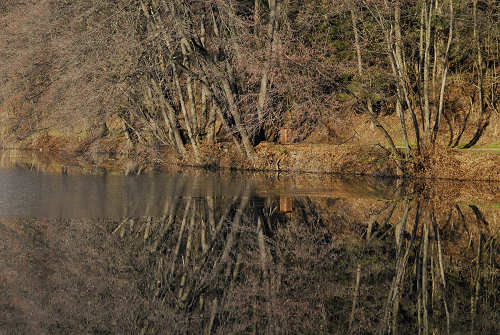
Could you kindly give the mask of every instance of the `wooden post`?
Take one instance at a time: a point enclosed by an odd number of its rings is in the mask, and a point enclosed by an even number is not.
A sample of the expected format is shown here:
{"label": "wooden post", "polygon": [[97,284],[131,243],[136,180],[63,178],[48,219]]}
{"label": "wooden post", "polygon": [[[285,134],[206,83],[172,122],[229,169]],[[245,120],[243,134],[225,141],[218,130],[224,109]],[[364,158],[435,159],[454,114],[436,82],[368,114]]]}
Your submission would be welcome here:
{"label": "wooden post", "polygon": [[289,213],[293,211],[293,199],[290,197],[282,196],[284,197],[280,197],[280,213]]}
{"label": "wooden post", "polygon": [[283,127],[280,129],[279,136],[279,143],[282,144],[289,144],[291,141],[291,129],[287,128],[288,127]]}

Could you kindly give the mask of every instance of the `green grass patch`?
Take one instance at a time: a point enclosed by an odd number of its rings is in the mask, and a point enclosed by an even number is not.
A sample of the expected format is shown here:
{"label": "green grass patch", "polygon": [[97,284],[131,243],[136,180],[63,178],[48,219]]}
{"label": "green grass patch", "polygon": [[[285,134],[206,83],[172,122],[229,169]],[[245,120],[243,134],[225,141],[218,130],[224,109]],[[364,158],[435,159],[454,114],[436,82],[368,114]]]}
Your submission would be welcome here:
{"label": "green grass patch", "polygon": [[500,144],[496,143],[492,144],[480,145],[476,145],[470,148],[466,148],[460,147],[456,149],[469,150],[478,150],[485,149],[493,151],[500,150]]}
{"label": "green grass patch", "polygon": [[496,155],[500,155],[500,144],[486,144],[488,145],[474,146],[471,148],[465,148],[461,147],[455,149],[459,150],[466,150],[470,152],[481,153],[491,153]]}
{"label": "green grass patch", "polygon": [[479,146],[475,146],[472,148],[485,149],[496,149],[500,150],[500,143],[493,143],[495,144],[490,144]]}
{"label": "green grass patch", "polygon": [[457,204],[465,206],[474,205],[478,207],[483,208],[489,209],[493,208],[495,209],[500,208],[500,203],[490,202],[486,202],[478,200],[474,200],[471,202],[460,202]]}

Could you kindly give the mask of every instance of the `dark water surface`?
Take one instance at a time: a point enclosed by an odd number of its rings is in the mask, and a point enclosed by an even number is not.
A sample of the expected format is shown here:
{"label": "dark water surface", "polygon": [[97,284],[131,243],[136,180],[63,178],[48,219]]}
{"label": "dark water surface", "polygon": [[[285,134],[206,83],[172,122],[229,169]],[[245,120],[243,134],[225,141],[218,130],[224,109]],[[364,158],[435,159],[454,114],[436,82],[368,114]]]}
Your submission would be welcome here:
{"label": "dark water surface", "polygon": [[210,173],[191,169],[134,176],[59,164],[40,158],[36,153],[0,152],[0,334],[397,334],[500,334],[500,246],[500,184],[435,182],[410,185],[404,181],[310,175],[284,176],[222,172]]}

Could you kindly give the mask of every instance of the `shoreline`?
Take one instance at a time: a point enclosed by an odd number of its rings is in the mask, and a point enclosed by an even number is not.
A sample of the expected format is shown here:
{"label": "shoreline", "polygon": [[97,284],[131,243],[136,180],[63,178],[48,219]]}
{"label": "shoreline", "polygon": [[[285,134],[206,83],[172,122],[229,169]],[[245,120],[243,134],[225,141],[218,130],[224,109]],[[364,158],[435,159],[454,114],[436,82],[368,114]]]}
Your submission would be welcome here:
{"label": "shoreline", "polygon": [[377,198],[385,198],[398,199],[404,197],[426,200],[437,200],[439,204],[458,202],[474,203],[482,201],[498,206],[500,202],[500,182],[496,180],[460,180],[448,178],[427,178],[420,176],[397,176],[363,175],[350,173],[290,171],[283,171],[241,168],[220,166],[208,168],[180,162],[164,162],[135,171],[131,170],[127,173],[125,155],[119,160],[104,160],[99,164],[90,161],[81,156],[71,156],[30,149],[7,149],[0,152],[0,166],[4,168],[17,167],[30,170],[34,169],[48,174],[73,176],[86,175],[132,176],[147,175],[152,173],[181,174],[194,177],[206,174],[214,174],[231,178],[240,173],[247,178],[252,178],[262,193],[274,193],[280,196],[293,196],[299,194],[312,197],[322,197],[326,194],[332,194],[339,191],[348,194],[371,194]]}
{"label": "shoreline", "polygon": [[18,146],[4,147],[3,151],[30,151],[40,153],[41,158],[59,162],[63,166],[71,167],[77,165],[88,168],[98,169],[103,168],[109,171],[120,171],[124,174],[139,174],[150,171],[189,168],[208,170],[221,170],[289,174],[306,174],[369,177],[400,179],[414,182],[419,181],[436,181],[434,180],[473,182],[500,182],[500,156],[488,151],[472,151],[438,148],[428,159],[428,165],[423,169],[417,168],[420,162],[413,160],[407,161],[401,168],[387,151],[378,145],[342,145],[320,144],[280,144],[263,142],[255,147],[255,155],[252,161],[240,156],[230,143],[225,142],[202,148],[202,163],[196,163],[193,158],[186,160],[179,157],[174,151],[159,151],[152,155],[147,152],[132,151],[128,153],[117,151],[78,152],[73,150],[55,150],[52,146],[50,151],[41,146]]}

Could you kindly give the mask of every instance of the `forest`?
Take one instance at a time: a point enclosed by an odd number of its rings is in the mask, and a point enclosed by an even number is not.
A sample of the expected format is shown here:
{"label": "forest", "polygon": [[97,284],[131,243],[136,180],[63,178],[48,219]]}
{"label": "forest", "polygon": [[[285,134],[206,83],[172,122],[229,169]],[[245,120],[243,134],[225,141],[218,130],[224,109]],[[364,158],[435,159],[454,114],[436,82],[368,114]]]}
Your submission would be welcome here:
{"label": "forest", "polygon": [[[339,164],[321,163],[343,171],[354,161],[361,165],[371,165],[361,157],[375,157],[386,166],[380,174],[409,174],[454,165],[453,161],[472,160],[460,150],[480,145],[499,146],[500,4],[497,0],[170,0],[3,0],[0,5],[0,140],[3,147],[23,147],[51,151],[70,152],[96,160],[97,153],[104,152],[123,155],[151,164],[168,160],[203,166],[221,166],[225,160],[229,166],[294,170],[290,156],[303,156],[302,165],[323,157],[344,157]],[[498,165],[499,155],[485,154],[481,159],[487,171]],[[358,167],[353,172],[371,173]],[[484,178],[500,179],[499,173]],[[303,151],[293,151],[294,146],[302,146]],[[464,163],[462,169],[472,168]]]}

